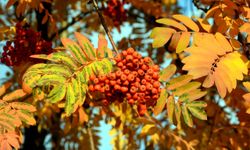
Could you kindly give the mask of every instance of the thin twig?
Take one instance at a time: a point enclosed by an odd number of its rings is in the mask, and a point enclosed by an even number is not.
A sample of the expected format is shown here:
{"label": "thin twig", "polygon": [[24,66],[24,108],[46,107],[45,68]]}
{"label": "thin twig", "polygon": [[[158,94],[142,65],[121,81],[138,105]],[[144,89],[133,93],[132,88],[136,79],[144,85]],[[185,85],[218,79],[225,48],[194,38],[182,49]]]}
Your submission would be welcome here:
{"label": "thin twig", "polygon": [[60,34],[76,23],[92,12],[93,11],[89,11],[85,13],[82,13],[71,19],[73,20],[65,26],[58,30],[56,33],[52,34],[50,38],[49,39],[51,40],[56,37],[56,36]]}
{"label": "thin twig", "polygon": [[91,150],[95,150],[94,142],[93,137],[93,135],[90,127],[89,126],[88,124],[87,127],[87,131],[89,138],[90,142],[90,146]]}
{"label": "thin twig", "polygon": [[99,18],[101,22],[102,26],[103,26],[106,33],[107,34],[110,41],[113,47],[113,48],[116,52],[118,55],[118,51],[117,47],[116,47],[111,35],[107,25],[103,16],[98,7],[96,0],[92,0],[94,6],[99,16]]}

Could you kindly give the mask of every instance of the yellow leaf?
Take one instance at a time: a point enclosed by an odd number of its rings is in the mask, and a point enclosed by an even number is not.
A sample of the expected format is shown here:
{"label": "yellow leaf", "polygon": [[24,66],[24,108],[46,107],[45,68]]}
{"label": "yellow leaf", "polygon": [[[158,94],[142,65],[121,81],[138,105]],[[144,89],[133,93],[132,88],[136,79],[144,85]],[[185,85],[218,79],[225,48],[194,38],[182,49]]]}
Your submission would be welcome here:
{"label": "yellow leaf", "polygon": [[199,28],[195,22],[193,20],[186,16],[178,14],[174,15],[172,17],[177,20],[181,22],[186,26],[192,30],[196,32],[199,32]]}
{"label": "yellow leaf", "polygon": [[144,135],[150,135],[154,133],[150,133],[150,130],[154,129],[155,127],[156,129],[155,124],[147,124],[144,126],[143,127],[141,131],[141,134]]}
{"label": "yellow leaf", "polygon": [[175,33],[174,33],[171,39],[171,41],[169,45],[168,49],[171,50],[175,51],[179,42],[180,42],[181,33],[179,32]]}
{"label": "yellow leaf", "polygon": [[250,92],[250,82],[243,82],[244,87]]}
{"label": "yellow leaf", "polygon": [[187,31],[187,28],[183,25],[172,19],[167,18],[164,18],[156,20],[157,23],[164,24],[165,25],[174,27],[183,31]]}
{"label": "yellow leaf", "polygon": [[226,38],[225,39],[225,35],[224,37],[221,33],[217,32],[215,35],[216,40],[220,43],[221,47],[225,50],[223,51],[230,52],[233,50],[230,44]]}
{"label": "yellow leaf", "polygon": [[197,20],[201,26],[206,32],[210,33],[212,29],[212,27],[207,20],[206,20],[199,18]]}
{"label": "yellow leaf", "polygon": [[164,89],[163,89],[160,94],[160,96],[158,100],[157,99],[157,103],[155,107],[154,106],[154,111],[153,112],[155,116],[156,116],[161,113],[165,106],[167,97],[168,95],[167,91]]}
{"label": "yellow leaf", "polygon": [[189,44],[190,39],[191,35],[189,32],[184,32],[182,33],[176,48],[176,52],[179,53],[183,51]]}
{"label": "yellow leaf", "polygon": [[176,31],[170,28],[158,27],[157,27],[153,29],[151,33],[150,38],[153,38],[154,39],[153,43],[153,47],[156,48],[160,47],[167,43],[168,41],[171,37]]}
{"label": "yellow leaf", "polygon": [[192,76],[190,75],[184,75],[177,77],[173,79],[169,82],[169,86],[167,88],[168,90],[172,90],[182,86],[186,84],[190,81],[192,80]]}
{"label": "yellow leaf", "polygon": [[172,64],[169,65],[169,66],[165,68],[160,72],[160,76],[159,81],[167,81],[172,75],[173,77],[173,75],[176,71],[176,66]]}

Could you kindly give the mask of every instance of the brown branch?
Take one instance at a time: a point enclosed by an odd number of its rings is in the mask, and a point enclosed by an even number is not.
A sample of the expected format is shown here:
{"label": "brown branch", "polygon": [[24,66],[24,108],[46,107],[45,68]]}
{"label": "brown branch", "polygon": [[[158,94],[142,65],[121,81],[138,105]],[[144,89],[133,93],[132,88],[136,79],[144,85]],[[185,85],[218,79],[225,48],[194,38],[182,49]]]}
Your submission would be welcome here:
{"label": "brown branch", "polygon": [[90,148],[91,150],[95,150],[94,142],[93,137],[93,135],[91,129],[89,125],[87,125],[87,132],[89,137],[90,143]]}
{"label": "brown branch", "polygon": [[113,48],[116,52],[118,55],[118,51],[117,47],[116,47],[111,35],[107,25],[103,16],[98,7],[96,0],[92,0],[92,2],[97,12],[102,25],[106,33],[107,34],[110,41],[113,47]]}

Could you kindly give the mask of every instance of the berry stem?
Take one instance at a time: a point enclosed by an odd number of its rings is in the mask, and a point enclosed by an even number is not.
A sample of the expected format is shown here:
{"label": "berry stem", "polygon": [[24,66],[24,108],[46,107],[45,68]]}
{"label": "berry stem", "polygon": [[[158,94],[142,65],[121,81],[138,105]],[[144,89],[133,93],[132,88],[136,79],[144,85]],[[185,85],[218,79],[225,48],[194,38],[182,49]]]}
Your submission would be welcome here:
{"label": "berry stem", "polygon": [[108,36],[109,39],[113,47],[113,48],[118,55],[118,51],[117,47],[116,47],[111,35],[107,25],[103,16],[98,7],[96,0],[92,0],[94,6],[97,12],[102,25],[105,31]]}

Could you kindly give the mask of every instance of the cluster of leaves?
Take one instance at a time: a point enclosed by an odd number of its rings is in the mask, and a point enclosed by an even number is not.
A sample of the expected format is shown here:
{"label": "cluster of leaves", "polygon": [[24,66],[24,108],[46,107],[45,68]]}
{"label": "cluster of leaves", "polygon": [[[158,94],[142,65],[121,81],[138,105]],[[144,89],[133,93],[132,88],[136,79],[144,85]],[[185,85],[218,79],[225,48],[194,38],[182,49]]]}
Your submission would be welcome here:
{"label": "cluster of leaves", "polygon": [[33,114],[36,110],[36,108],[32,105],[27,102],[21,101],[16,101],[22,99],[27,95],[22,89],[18,89],[9,93],[5,94],[8,90],[8,88],[13,84],[10,82],[6,83],[0,87],[0,119],[1,117],[0,126],[0,149],[3,150],[12,150],[12,148],[19,149],[22,142],[22,134],[20,130],[25,124],[28,125],[34,125],[36,124],[36,120],[34,119]]}
{"label": "cluster of leaves", "polygon": [[[65,52],[55,52],[48,55],[43,54],[41,55],[33,55],[30,57],[35,58],[44,59],[49,61],[52,63],[41,63],[31,66],[26,72],[23,76],[23,83],[22,87],[27,93],[31,93],[33,89],[44,92],[44,98],[52,103],[62,102],[64,106],[67,117],[68,116],[75,112],[78,107],[83,105],[85,101],[87,94],[88,88],[88,84],[90,76],[94,74],[106,74],[112,71],[112,62],[110,58],[113,58],[112,53],[107,47],[107,42],[103,36],[99,36],[99,42],[97,50],[93,46],[88,40],[88,39],[79,33],[74,33],[77,39],[79,44],[69,39],[65,38],[61,39],[63,44],[69,51],[70,55]],[[65,97],[65,101],[62,101],[64,99]]]}
{"label": "cluster of leaves", "polygon": [[[250,137],[249,127],[250,101],[250,89],[248,72],[249,66],[248,60],[249,56],[250,12],[248,1],[221,0],[201,1],[193,0],[193,4],[204,12],[201,18],[190,18],[179,14],[178,1],[174,0],[124,0],[129,6],[125,14],[112,14],[110,18],[106,16],[108,27],[114,27],[114,18],[119,19],[119,15],[127,17],[127,22],[131,24],[132,34],[120,41],[118,45],[119,49],[125,49],[132,47],[141,52],[147,52],[149,57],[159,64],[163,62],[166,56],[172,60],[169,66],[161,70],[160,79],[162,91],[155,107],[150,107],[148,113],[142,117],[135,116],[137,108],[129,106],[126,100],[121,103],[113,103],[106,107],[100,107],[96,100],[101,95],[95,94],[89,94],[88,83],[91,75],[105,75],[114,70],[113,54],[107,47],[107,41],[100,35],[97,49],[83,36],[79,33],[74,33],[78,43],[66,38],[61,39],[64,48],[57,48],[49,55],[43,54],[30,56],[34,58],[43,59],[45,63],[33,64],[24,75],[16,75],[17,81],[22,76],[23,81],[22,88],[15,90],[11,93],[0,97],[0,125],[1,129],[0,148],[4,149],[19,148],[22,141],[20,129],[23,122],[30,125],[36,124],[32,114],[37,108],[37,119],[39,131],[45,129],[52,134],[51,142],[55,147],[73,149],[97,149],[100,143],[98,133],[99,122],[103,120],[112,126],[110,133],[114,149],[138,149],[143,142],[148,149],[170,149],[174,147],[178,149],[220,149],[224,148],[233,149],[248,149],[250,145],[247,141]],[[6,39],[11,41],[15,35],[15,28],[7,27],[6,23],[30,17],[31,26],[36,26],[41,31],[43,38],[52,40],[56,46],[60,41],[56,36],[66,32],[69,38],[73,32],[83,30],[87,33],[94,31],[102,31],[98,17],[88,0],[81,1],[77,0],[66,1],[56,0],[9,0],[5,8],[14,8],[14,14],[8,14],[6,21],[0,18],[0,40]],[[110,1],[99,1],[100,11],[104,10]],[[147,33],[152,29],[153,49],[151,43],[147,41],[148,37]],[[5,92],[6,87],[11,86],[7,82],[0,90],[0,95]],[[118,13],[124,9],[124,5],[119,5]],[[234,124],[230,121],[239,119],[239,123]],[[32,102],[36,108],[29,104],[24,101]],[[0,7],[0,15],[4,11]],[[232,117],[232,112],[237,115]],[[32,21],[35,17],[38,21]],[[50,22],[51,28],[47,28]],[[16,98],[22,100],[17,102]]]}

